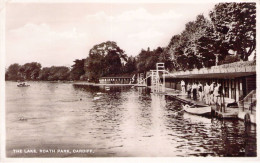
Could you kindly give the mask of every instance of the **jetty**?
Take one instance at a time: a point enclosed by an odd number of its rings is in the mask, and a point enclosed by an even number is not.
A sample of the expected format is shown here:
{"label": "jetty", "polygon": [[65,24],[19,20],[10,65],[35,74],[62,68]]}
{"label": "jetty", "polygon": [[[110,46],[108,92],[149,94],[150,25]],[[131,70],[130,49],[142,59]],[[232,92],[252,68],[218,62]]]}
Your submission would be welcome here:
{"label": "jetty", "polygon": [[[238,110],[237,110],[233,108],[226,107],[225,110],[223,110],[217,109],[220,107],[215,104],[212,105],[207,105],[210,106],[211,108],[211,112],[213,117],[214,116],[221,119],[237,119],[238,117]],[[181,94],[183,93],[179,94],[166,93],[166,96],[171,96],[169,97],[179,101],[184,104],[195,105],[204,105],[206,106],[207,104],[203,101],[196,100],[196,101],[192,99],[187,97],[187,95]]]}
{"label": "jetty", "polygon": [[116,84],[104,83],[96,83],[82,82],[75,82],[77,83],[73,83],[73,85],[78,86],[134,86],[137,84],[119,84],[121,83]]}
{"label": "jetty", "polygon": [[[214,104],[212,105],[208,105],[210,106],[212,111],[211,114],[214,117],[221,119],[237,119],[242,120],[247,123],[249,120],[250,122],[251,123],[256,124],[256,111],[254,108],[244,107],[243,109],[243,106],[241,104],[236,107],[232,107],[232,106],[229,107],[225,106],[225,110],[219,106],[219,105]],[[166,92],[164,93],[168,98],[173,100],[177,100],[184,104],[195,105],[205,105],[207,104],[203,101],[196,100],[196,101],[190,98],[188,98],[187,94],[183,94],[181,91],[168,88],[166,88]]]}

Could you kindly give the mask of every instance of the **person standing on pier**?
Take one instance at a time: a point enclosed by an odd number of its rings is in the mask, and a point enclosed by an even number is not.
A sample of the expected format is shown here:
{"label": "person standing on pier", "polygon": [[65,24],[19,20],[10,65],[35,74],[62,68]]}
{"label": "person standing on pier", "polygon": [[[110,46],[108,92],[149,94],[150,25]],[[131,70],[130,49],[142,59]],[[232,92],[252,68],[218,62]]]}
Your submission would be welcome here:
{"label": "person standing on pier", "polygon": [[210,87],[208,83],[206,83],[204,87],[204,93],[206,105],[207,104],[211,103],[210,102]]}
{"label": "person standing on pier", "polygon": [[197,100],[197,90],[198,88],[197,83],[193,83],[192,88],[193,96],[193,100]]}
{"label": "person standing on pier", "polygon": [[221,84],[219,82],[218,85],[218,93],[217,102],[220,106],[222,102],[221,103],[221,98],[223,95],[223,89]]}
{"label": "person standing on pier", "polygon": [[188,98],[191,98],[191,86],[189,82],[187,85],[187,88]]}
{"label": "person standing on pier", "polygon": [[214,88],[214,93],[213,91],[214,99],[214,103],[217,103],[219,95],[219,84],[217,84]]}
{"label": "person standing on pier", "polygon": [[185,93],[185,83],[183,79],[181,82],[182,93]]}
{"label": "person standing on pier", "polygon": [[199,96],[200,101],[202,101],[203,97],[203,92],[202,94],[203,88],[203,87],[201,83],[199,82],[198,86],[198,90]]}
{"label": "person standing on pier", "polygon": [[210,93],[210,98],[209,102],[210,106],[212,104],[214,104],[214,96],[213,91],[214,93],[215,82],[212,82],[210,86],[210,91],[209,95]]}

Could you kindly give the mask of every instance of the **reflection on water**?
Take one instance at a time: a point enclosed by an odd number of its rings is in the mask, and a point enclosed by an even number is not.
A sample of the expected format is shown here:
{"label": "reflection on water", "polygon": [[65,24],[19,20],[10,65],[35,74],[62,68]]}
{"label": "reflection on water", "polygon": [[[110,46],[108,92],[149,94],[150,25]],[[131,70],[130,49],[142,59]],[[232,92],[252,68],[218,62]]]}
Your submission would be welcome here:
{"label": "reflection on water", "polygon": [[[227,120],[223,121],[192,115],[185,113],[173,114],[181,109],[180,103],[162,95],[152,94],[148,88],[115,87],[111,87],[109,91],[102,87],[87,86],[83,87],[76,87],[71,84],[61,83],[34,82],[30,83],[31,87],[21,88],[16,87],[16,83],[6,82],[6,114],[7,136],[7,154],[11,157],[38,157],[36,156],[46,157],[81,156],[79,157],[102,156],[214,156],[256,156],[256,127],[252,125],[245,127],[242,121],[234,120]],[[77,154],[33,154],[21,155],[12,153],[12,149],[25,149],[23,148],[46,149],[93,149],[95,153]]]}

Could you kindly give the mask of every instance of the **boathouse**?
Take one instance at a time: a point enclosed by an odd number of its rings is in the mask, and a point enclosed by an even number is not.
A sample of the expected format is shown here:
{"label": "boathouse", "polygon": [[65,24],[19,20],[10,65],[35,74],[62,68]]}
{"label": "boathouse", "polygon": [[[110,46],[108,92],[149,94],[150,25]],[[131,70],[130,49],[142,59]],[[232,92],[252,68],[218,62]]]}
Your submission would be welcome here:
{"label": "boathouse", "polygon": [[132,78],[133,77],[102,77],[99,79],[99,83],[102,84],[129,84],[131,82]]}
{"label": "boathouse", "polygon": [[184,80],[186,84],[188,83],[192,84],[194,82],[200,82],[204,85],[207,82],[211,83],[213,82],[221,84],[224,90],[224,96],[233,99],[237,102],[241,100],[252,91],[256,90],[256,61],[248,61],[244,62],[242,61],[238,62],[216,66],[210,68],[194,69],[190,71],[182,71],[172,72],[166,75],[166,81],[165,86],[169,88],[178,89],[176,90],[181,90],[181,86],[180,84],[181,80]]}
{"label": "boathouse", "polygon": [[256,123],[256,65],[256,61],[242,61],[238,62],[216,66],[210,68],[194,69],[189,71],[185,71],[171,72],[165,75],[165,87],[172,88],[172,89],[181,90],[181,80],[185,81],[186,88],[188,83],[200,82],[201,84],[205,85],[206,82],[210,84],[213,82],[221,84],[225,101],[229,99],[232,100],[238,104],[238,109],[234,109],[230,108],[228,110],[221,104],[219,107],[216,103],[215,110],[213,109],[219,117],[223,118],[228,117],[237,117],[243,120],[247,123],[249,122]]}

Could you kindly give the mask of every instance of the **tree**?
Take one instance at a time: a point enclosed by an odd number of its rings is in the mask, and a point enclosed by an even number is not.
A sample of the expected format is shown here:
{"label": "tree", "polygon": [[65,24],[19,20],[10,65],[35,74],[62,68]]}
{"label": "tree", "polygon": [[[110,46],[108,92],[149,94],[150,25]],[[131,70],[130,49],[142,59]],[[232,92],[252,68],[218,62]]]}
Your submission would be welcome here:
{"label": "tree", "polygon": [[120,73],[122,66],[126,63],[127,59],[127,56],[122,49],[118,46],[117,46],[116,42],[108,41],[100,44],[96,45],[89,51],[89,55],[86,60],[85,63],[85,74],[88,78],[89,80],[97,82],[100,77],[109,75],[113,74],[117,74]]}
{"label": "tree", "polygon": [[137,70],[136,67],[136,61],[135,57],[130,56],[127,60],[126,64],[124,66],[124,73],[132,73],[136,71]]}
{"label": "tree", "polygon": [[[137,57],[137,64],[136,62],[137,71],[141,73],[142,72],[151,71],[149,70],[156,69],[156,62],[157,64],[160,60],[159,59],[161,55],[162,55],[164,51],[163,48],[159,47],[157,49],[150,51],[149,47],[147,51],[142,49],[138,56]],[[161,59],[163,58],[162,56]]]}
{"label": "tree", "polygon": [[114,75],[118,74],[122,72],[122,65],[120,57],[117,52],[116,50],[113,50],[109,51],[107,55],[105,57],[105,62],[106,68],[105,75]]}
{"label": "tree", "polygon": [[182,41],[181,35],[175,35],[171,38],[170,42],[166,48],[165,52],[169,54],[172,61],[172,69],[175,70],[180,70],[184,69],[182,67],[183,63],[179,62],[179,57],[183,56],[183,51],[181,47],[182,43],[183,39]]}
{"label": "tree", "polygon": [[224,44],[221,38],[216,33],[211,22],[202,15],[197,15],[196,20],[187,23],[184,31],[179,35],[173,36],[169,44],[166,48],[166,52],[170,54],[173,62],[172,69],[179,70],[183,70],[196,68],[209,67],[215,64],[216,56],[214,55],[218,54],[219,60],[223,60],[228,53],[227,46],[229,44]]}
{"label": "tree", "polygon": [[149,58],[149,53],[147,53],[143,48],[139,54],[138,53],[137,60],[137,71],[140,72],[145,72],[146,70],[146,59]]}
{"label": "tree", "polygon": [[176,70],[183,70],[203,67],[203,58],[206,57],[201,55],[200,47],[198,45],[198,40],[205,34],[209,21],[202,15],[198,15],[195,21],[193,21],[186,23],[185,30],[179,35],[177,35],[173,36],[167,48],[167,53],[171,53],[173,61],[174,62],[173,67]]}
{"label": "tree", "polygon": [[210,12],[210,17],[216,31],[219,35],[223,38],[224,42],[229,44],[229,48],[237,52],[241,60],[246,61],[251,54],[256,48],[256,3],[220,3],[214,6],[213,12]]}
{"label": "tree", "polygon": [[215,31],[211,22],[207,27],[205,32],[203,36],[199,38],[197,42],[198,46],[197,45],[200,55],[202,56],[201,61],[202,59],[203,66],[208,67],[215,65],[216,59],[216,55],[218,56],[218,60],[221,61],[228,55],[228,47],[229,45],[227,43],[223,42],[223,40]]}
{"label": "tree", "polygon": [[56,67],[57,66],[53,66],[50,68],[49,77],[48,75],[48,80],[52,80],[50,81],[57,80],[69,80],[70,70],[69,68],[64,66],[60,66]]}
{"label": "tree", "polygon": [[186,40],[184,44],[184,55],[187,56],[187,65],[188,69],[197,68],[199,68],[211,66],[210,61],[216,62],[215,61],[215,49],[210,48],[215,45],[209,44],[216,41],[214,37],[210,37],[208,40],[202,38],[207,37],[207,35],[214,35],[214,31],[210,30],[211,29],[211,25],[210,21],[205,18],[202,14],[201,14],[197,16],[195,21],[187,23],[186,26],[185,30],[183,33],[184,40]]}
{"label": "tree", "polygon": [[70,79],[75,80],[80,80],[81,76],[85,74],[84,65],[86,59],[82,59],[80,60],[76,59],[74,62],[73,60],[74,64],[73,63],[72,68],[70,72]]}
{"label": "tree", "polygon": [[156,48],[156,49],[152,51],[148,50],[147,52],[149,56],[147,59],[146,66],[146,71],[153,70],[151,69],[156,69],[156,63],[160,62],[159,61],[159,59],[163,52],[163,48],[159,47]]}
{"label": "tree", "polygon": [[41,69],[43,70],[40,71],[39,77],[39,80],[42,80],[47,81],[49,76],[50,76],[50,68],[49,67],[45,67]]}
{"label": "tree", "polygon": [[12,80],[17,81],[15,80],[20,80],[20,78],[21,78],[19,74],[19,70],[21,66],[19,64],[15,63],[13,64],[11,64],[8,68],[6,72],[6,73],[5,77],[6,76],[5,80]]}
{"label": "tree", "polygon": [[41,64],[36,62],[30,62],[32,63],[27,63],[22,66],[19,71],[22,76],[25,80],[34,80],[38,79],[39,74],[41,70]]}
{"label": "tree", "polygon": [[62,66],[54,66],[50,67],[44,67],[41,71],[39,77],[40,80],[52,81],[65,80],[69,80],[70,74],[70,69],[68,67]]}
{"label": "tree", "polygon": [[159,62],[165,63],[165,68],[170,71],[171,71],[175,68],[174,67],[173,61],[169,52],[169,51],[166,50],[166,48],[164,48],[162,53],[160,54],[159,58]]}

